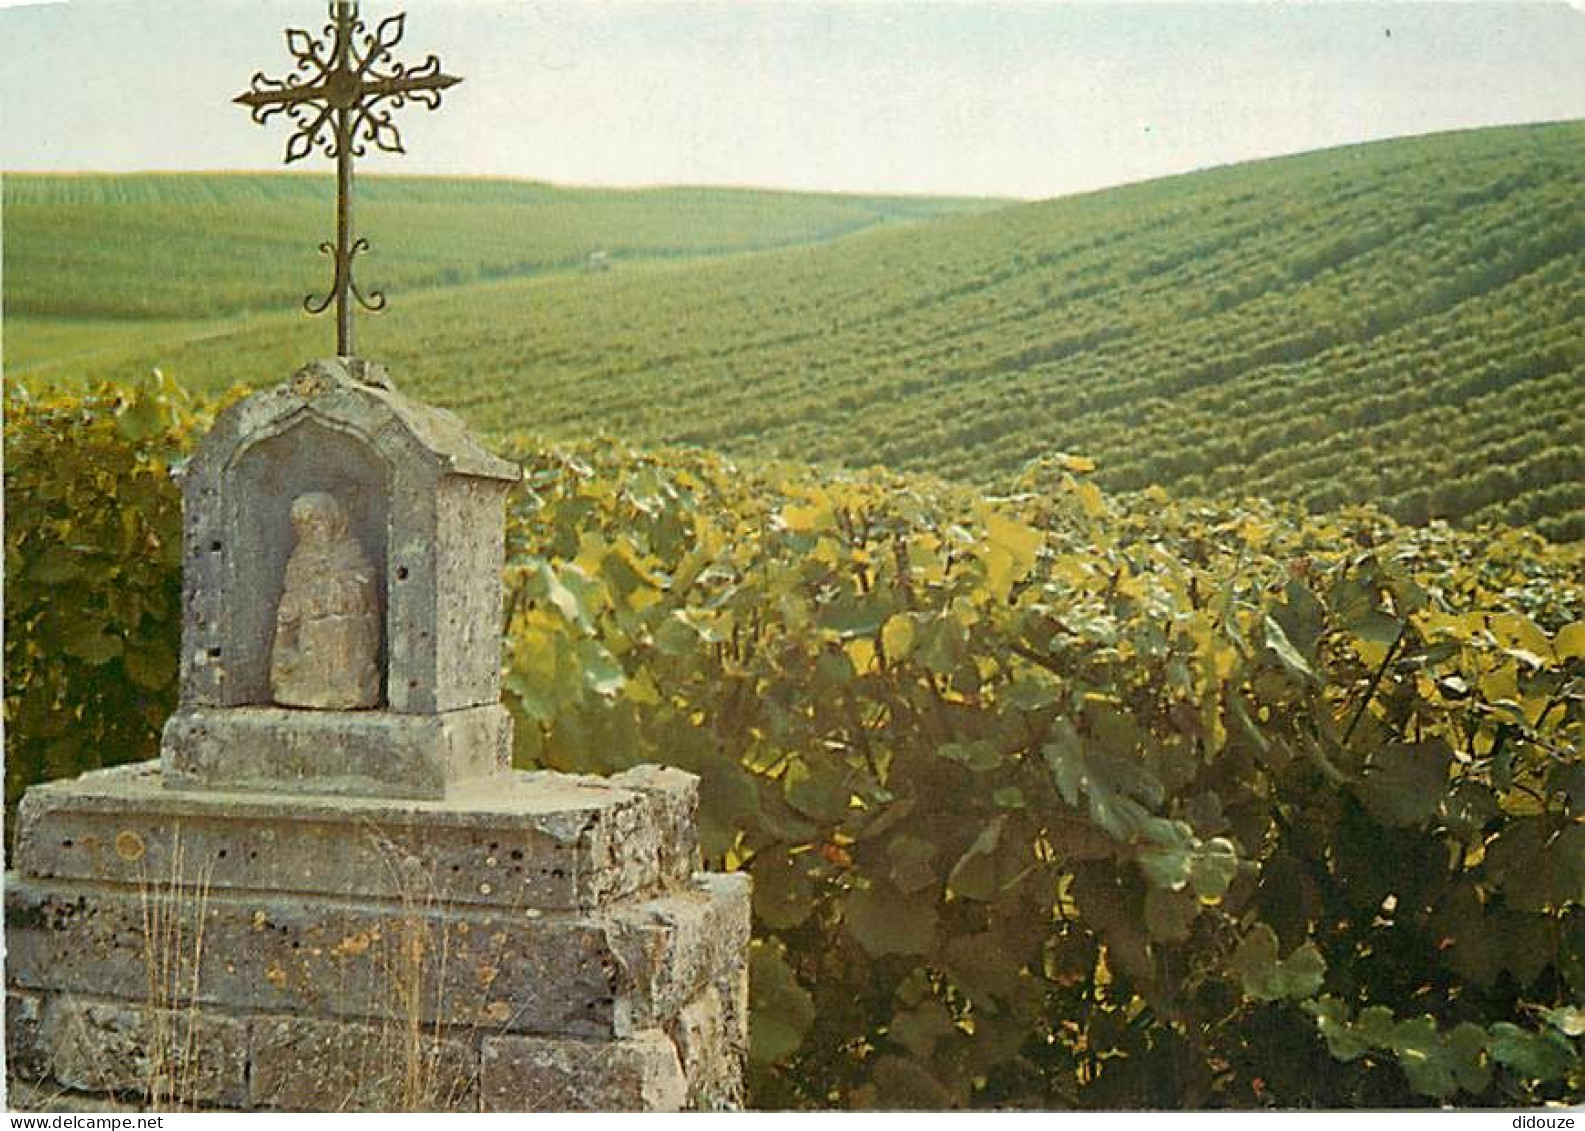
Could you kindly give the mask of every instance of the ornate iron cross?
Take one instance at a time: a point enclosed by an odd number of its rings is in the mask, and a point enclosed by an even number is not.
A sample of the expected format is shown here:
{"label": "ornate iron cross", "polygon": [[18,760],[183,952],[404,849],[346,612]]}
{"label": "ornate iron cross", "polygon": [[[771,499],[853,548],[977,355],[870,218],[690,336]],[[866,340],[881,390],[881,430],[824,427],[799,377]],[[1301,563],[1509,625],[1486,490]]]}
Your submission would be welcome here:
{"label": "ornate iron cross", "polygon": [[296,67],[283,79],[270,79],[261,72],[254,74],[249,90],[233,100],[251,108],[253,121],[263,123],[284,111],[297,128],[286,144],[285,162],[289,164],[319,149],[337,161],[337,234],[335,244],[321,243],[320,252],[334,256],[335,273],[331,291],[321,299],[309,294],[303,304],[311,314],[323,313],[334,301],[337,313],[337,354],[344,357],[353,356],[352,303],[374,312],[385,307],[385,296],[377,290],[365,296],[353,278],[353,258],[370,247],[366,239],[354,238],[352,206],[353,157],[366,154],[368,144],[389,152],[405,152],[391,113],[411,100],[431,110],[440,106],[442,91],[462,80],[442,72],[434,54],[414,68],[392,60],[390,53],[404,35],[405,13],[383,19],[371,34],[359,18],[357,0],[330,0],[330,19],[319,40],[302,29],[288,29],[285,36]]}

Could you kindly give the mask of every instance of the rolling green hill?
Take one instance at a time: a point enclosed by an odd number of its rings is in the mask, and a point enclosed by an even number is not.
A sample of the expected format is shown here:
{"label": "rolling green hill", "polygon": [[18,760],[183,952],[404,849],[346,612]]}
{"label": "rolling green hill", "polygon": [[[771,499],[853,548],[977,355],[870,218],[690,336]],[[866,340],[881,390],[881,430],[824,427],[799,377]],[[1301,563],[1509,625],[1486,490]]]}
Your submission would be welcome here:
{"label": "rolling green hill", "polygon": [[[309,290],[322,291],[329,281],[328,259],[315,255],[317,245],[333,235],[334,180],[326,176],[275,174],[20,175],[4,178],[6,315],[75,319],[192,319],[293,308]],[[359,179],[356,200],[359,229],[374,246],[357,264],[364,286],[399,292],[583,267],[598,253],[609,264],[631,259],[707,256],[822,241],[886,223],[996,206],[989,201],[684,188],[641,190],[567,189],[534,182],[381,177]]]}
{"label": "rolling green hill", "polygon": [[[1102,485],[1121,491],[1158,483],[1181,494],[1262,495],[1322,508],[1370,500],[1401,518],[1524,523],[1563,541],[1585,536],[1585,122],[1412,138],[1255,163],[1077,197],[864,232],[832,242],[714,259],[624,263],[605,273],[572,272],[399,293],[396,315],[364,322],[362,352],[389,362],[404,388],[458,409],[480,428],[571,435],[605,431],[646,443],[691,442],[736,453],[927,471],[996,487],[1029,461],[1063,450],[1097,458]],[[328,347],[329,325],[285,315],[210,325],[171,325],[169,335],[84,328],[100,353],[75,363],[77,373],[127,377],[156,363],[191,386],[268,382]],[[7,344],[39,373],[74,371],[52,362],[48,334],[70,337],[70,327],[24,322]],[[51,309],[23,263],[10,263],[12,229],[30,221],[8,212],[8,315],[14,289]]]}

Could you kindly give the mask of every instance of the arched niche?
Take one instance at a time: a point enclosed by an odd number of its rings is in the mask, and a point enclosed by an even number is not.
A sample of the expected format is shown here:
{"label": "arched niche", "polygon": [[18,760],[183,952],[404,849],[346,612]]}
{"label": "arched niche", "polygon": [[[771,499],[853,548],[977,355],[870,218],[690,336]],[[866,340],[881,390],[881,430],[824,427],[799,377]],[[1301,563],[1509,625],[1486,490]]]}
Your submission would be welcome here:
{"label": "arched niche", "polygon": [[[391,470],[384,458],[358,436],[305,413],[238,449],[225,473],[231,490],[226,524],[232,549],[228,557],[231,592],[246,599],[236,601],[227,636],[214,660],[225,665],[223,703],[229,706],[270,703],[269,659],[286,562],[295,542],[289,514],[293,500],[308,492],[326,492],[336,497],[348,511],[352,531],[376,568],[385,620],[390,618],[387,565],[390,524]],[[382,632],[378,663],[382,673],[388,673],[389,623]],[[389,700],[382,677],[381,705]]]}
{"label": "arched niche", "polygon": [[480,447],[456,417],[400,395],[378,367],[351,358],[309,363],[287,383],[230,404],[199,445],[184,472],[184,613],[181,696],[182,707],[244,708],[270,705],[269,658],[284,569],[296,541],[289,517],[293,501],[310,490],[334,494],[348,511],[353,531],[378,571],[383,604],[381,711],[422,716],[499,702],[504,500],[519,470]]}

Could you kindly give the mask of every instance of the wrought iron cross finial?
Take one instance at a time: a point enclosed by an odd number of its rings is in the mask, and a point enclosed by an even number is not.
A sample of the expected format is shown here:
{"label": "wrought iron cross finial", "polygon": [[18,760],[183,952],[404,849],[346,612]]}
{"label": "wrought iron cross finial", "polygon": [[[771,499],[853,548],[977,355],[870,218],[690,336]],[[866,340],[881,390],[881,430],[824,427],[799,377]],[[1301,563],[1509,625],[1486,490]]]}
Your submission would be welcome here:
{"label": "wrought iron cross finial", "polygon": [[383,292],[364,295],[353,279],[353,258],[369,248],[368,241],[353,235],[352,198],[353,157],[366,155],[368,145],[390,152],[405,152],[391,113],[411,101],[433,110],[441,104],[441,92],[462,80],[441,72],[439,60],[432,54],[419,66],[409,67],[389,57],[404,33],[405,13],[386,17],[371,34],[358,16],[357,0],[330,0],[330,18],[319,40],[302,29],[287,29],[286,41],[296,66],[283,80],[255,73],[248,90],[233,100],[251,108],[253,120],[262,124],[283,111],[297,128],[286,144],[286,164],[310,155],[316,147],[337,160],[337,236],[335,244],[322,243],[319,250],[334,257],[335,273],[331,290],[320,300],[308,295],[303,305],[312,314],[322,313],[334,302],[337,309],[337,354],[344,357],[353,355],[352,303],[374,312],[386,306]]}

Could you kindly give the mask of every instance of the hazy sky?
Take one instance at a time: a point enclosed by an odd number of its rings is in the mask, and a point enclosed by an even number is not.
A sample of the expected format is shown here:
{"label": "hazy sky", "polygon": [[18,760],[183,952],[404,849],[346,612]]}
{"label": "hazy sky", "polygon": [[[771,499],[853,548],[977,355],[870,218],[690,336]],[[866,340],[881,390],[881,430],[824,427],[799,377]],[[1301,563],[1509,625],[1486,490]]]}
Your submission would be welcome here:
{"label": "hazy sky", "polygon": [[[583,184],[699,183],[1044,197],[1222,163],[1389,136],[1491,124],[1585,117],[1585,12],[1562,3],[1360,3],[1088,4],[956,2],[641,3],[630,0],[542,3],[465,0],[364,0],[365,18],[409,12],[399,59],[417,64],[431,51],[464,80],[436,114],[408,106],[398,118],[410,154],[364,160],[366,171],[515,176]],[[229,101],[258,69],[277,77],[287,70],[285,26],[321,27],[326,6],[315,0],[75,0],[0,8],[0,168],[18,170],[278,169],[289,128],[280,118],[262,128]],[[329,168],[318,156],[294,167]]]}

